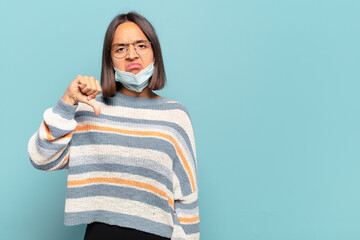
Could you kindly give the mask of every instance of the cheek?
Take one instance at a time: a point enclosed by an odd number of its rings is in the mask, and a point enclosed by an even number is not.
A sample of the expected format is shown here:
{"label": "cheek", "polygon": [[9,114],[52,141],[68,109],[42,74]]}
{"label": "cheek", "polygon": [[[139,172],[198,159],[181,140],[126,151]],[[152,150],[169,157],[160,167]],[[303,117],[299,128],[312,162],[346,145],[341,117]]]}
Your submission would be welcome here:
{"label": "cheek", "polygon": [[122,61],[118,59],[112,59],[112,60],[114,67],[122,71],[125,71],[125,66],[124,61]]}
{"label": "cheek", "polygon": [[152,53],[150,55],[149,53],[148,59],[147,57],[149,64],[154,61],[155,61],[154,54]]}
{"label": "cheek", "polygon": [[154,56],[153,51],[151,57],[152,55],[152,61],[156,61],[155,60]]}

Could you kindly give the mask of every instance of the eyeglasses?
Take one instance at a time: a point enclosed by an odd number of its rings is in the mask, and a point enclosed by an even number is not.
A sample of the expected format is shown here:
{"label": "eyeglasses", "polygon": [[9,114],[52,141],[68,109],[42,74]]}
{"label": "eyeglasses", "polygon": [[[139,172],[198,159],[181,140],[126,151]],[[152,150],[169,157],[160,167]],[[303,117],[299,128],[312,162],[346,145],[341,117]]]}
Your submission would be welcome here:
{"label": "eyeglasses", "polygon": [[111,54],[116,58],[120,59],[125,57],[128,53],[129,45],[131,44],[133,45],[136,52],[140,55],[146,55],[151,49],[151,42],[146,40],[139,40],[132,43],[126,43],[128,44],[122,43],[117,43],[111,46],[110,51],[111,49]]}

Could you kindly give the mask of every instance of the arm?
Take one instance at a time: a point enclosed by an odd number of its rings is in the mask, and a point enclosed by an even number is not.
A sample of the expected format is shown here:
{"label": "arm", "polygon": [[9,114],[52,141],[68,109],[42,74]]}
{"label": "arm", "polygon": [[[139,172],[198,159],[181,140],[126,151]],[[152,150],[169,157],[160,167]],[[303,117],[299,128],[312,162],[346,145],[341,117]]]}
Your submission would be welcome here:
{"label": "arm", "polygon": [[68,168],[69,148],[69,143],[72,138],[72,133],[78,124],[74,118],[76,109],[79,104],[71,105],[65,102],[61,97],[56,104],[56,105],[46,110],[43,115],[43,120],[37,132],[32,135],[28,143],[28,152],[31,164],[37,169],[45,171],[51,171],[64,169]]}
{"label": "arm", "polygon": [[177,150],[178,159],[174,163],[174,178],[173,176],[174,184],[174,228],[171,240],[199,240],[200,236],[200,220],[199,216],[198,193],[197,168],[196,151],[194,135],[193,129],[189,113],[185,108],[186,115],[185,120],[181,125],[182,130],[180,134],[183,139],[179,143]]}

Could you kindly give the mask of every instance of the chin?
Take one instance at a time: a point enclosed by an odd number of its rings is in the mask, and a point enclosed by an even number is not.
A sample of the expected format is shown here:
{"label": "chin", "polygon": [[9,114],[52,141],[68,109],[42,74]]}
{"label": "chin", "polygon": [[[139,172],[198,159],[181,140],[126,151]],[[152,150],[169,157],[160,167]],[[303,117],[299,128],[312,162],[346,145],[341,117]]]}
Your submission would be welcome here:
{"label": "chin", "polygon": [[133,69],[128,72],[135,74],[136,75],[142,70],[140,69]]}

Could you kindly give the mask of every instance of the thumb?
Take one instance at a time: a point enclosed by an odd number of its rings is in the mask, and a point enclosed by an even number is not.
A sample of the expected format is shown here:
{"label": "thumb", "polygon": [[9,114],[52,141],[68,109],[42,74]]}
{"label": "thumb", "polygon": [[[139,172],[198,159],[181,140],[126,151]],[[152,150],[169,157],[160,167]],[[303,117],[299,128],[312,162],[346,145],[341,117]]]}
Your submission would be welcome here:
{"label": "thumb", "polygon": [[78,97],[80,101],[87,104],[93,108],[96,116],[99,116],[100,114],[100,108],[98,102],[94,99],[88,100],[88,96],[82,95],[81,95]]}
{"label": "thumb", "polygon": [[100,107],[98,103],[95,99],[90,99],[92,100],[87,100],[87,104],[91,106],[94,110],[96,116],[99,116],[100,114]]}

